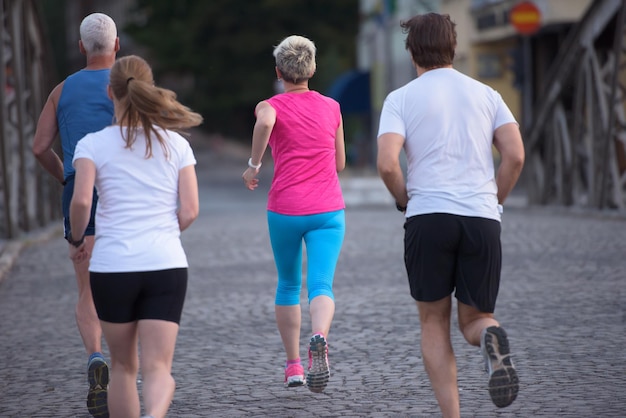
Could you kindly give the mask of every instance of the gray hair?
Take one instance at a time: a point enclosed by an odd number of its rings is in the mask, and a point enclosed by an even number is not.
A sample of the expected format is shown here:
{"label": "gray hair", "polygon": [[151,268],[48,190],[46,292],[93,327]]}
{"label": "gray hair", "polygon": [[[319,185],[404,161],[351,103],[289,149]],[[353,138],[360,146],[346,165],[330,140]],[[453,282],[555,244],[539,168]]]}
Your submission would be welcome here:
{"label": "gray hair", "polygon": [[273,54],[276,60],[276,65],[282,75],[284,80],[295,84],[302,81],[310,79],[316,70],[316,64],[315,60],[316,48],[312,41],[304,37],[296,35],[293,35],[286,38],[274,49]]}
{"label": "gray hair", "polygon": [[117,37],[117,31],[115,23],[109,16],[101,13],[94,13],[85,17],[81,23],[80,28],[80,38],[86,51],[90,55],[105,55],[114,52],[115,45],[115,41]]}

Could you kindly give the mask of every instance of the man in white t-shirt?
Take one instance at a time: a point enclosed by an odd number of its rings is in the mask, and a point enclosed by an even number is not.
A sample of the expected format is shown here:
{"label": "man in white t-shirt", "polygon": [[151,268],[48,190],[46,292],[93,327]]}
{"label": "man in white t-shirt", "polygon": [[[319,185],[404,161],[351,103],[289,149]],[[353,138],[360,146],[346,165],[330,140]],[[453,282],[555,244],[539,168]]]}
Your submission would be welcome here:
{"label": "man in white t-shirt", "polygon": [[[397,208],[405,214],[405,260],[412,297],[416,300],[421,324],[421,346],[425,367],[444,417],[461,417],[455,356],[451,345],[450,324],[453,291],[457,301],[460,330],[469,344],[481,347],[489,374],[488,389],[493,402],[497,407],[506,407],[514,401],[519,389],[518,377],[512,362],[506,333],[493,316],[499,287],[501,267],[500,218],[504,201],[518,180],[524,161],[524,148],[518,124],[499,94],[491,88],[453,69],[452,65],[456,43],[455,25],[447,15],[430,13],[416,16],[400,24],[407,34],[406,43],[419,77],[389,94],[384,103],[380,119],[377,163],[379,174],[395,200]],[[403,148],[407,158],[407,176],[406,181],[398,159]],[[496,174],[493,161],[492,146],[499,152],[501,160]]]}

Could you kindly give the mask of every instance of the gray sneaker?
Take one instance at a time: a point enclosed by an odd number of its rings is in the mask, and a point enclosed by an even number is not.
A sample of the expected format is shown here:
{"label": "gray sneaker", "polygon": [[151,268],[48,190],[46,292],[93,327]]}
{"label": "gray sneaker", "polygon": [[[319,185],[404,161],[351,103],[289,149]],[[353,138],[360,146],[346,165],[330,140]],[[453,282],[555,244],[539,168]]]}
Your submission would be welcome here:
{"label": "gray sneaker", "polygon": [[308,372],[306,378],[306,384],[311,392],[319,393],[323,392],[327,385],[330,377],[330,373],[328,359],[328,347],[327,342],[324,336],[320,334],[316,334],[311,337],[309,345],[309,361]]}
{"label": "gray sneaker", "polygon": [[486,369],[489,374],[489,380],[488,387],[491,398],[494,404],[498,407],[502,408],[508,406],[516,399],[519,389],[519,382],[517,374],[510,356],[509,342],[505,330],[500,327],[492,326],[483,330],[481,337],[481,352],[485,359]]}
{"label": "gray sneaker", "polygon": [[89,412],[93,417],[102,418],[109,418],[109,415],[107,403],[107,393],[109,381],[109,371],[108,366],[104,359],[99,356],[95,356],[88,362],[88,375],[89,389],[87,399],[87,407]]}

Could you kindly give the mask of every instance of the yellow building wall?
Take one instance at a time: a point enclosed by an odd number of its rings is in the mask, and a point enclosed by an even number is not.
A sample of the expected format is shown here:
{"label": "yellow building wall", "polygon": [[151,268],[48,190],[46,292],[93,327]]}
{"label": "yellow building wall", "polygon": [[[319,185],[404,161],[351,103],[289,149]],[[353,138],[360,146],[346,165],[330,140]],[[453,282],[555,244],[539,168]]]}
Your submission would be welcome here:
{"label": "yellow building wall", "polygon": [[[472,55],[474,58],[474,72],[473,76],[478,80],[490,86],[499,92],[517,120],[521,123],[521,92],[514,85],[514,75],[510,68],[511,60],[509,51],[516,47],[517,39],[507,39],[495,42],[491,42],[487,44],[480,44],[472,46]],[[486,78],[480,77],[479,64],[480,57],[487,55],[497,59],[500,75]]]}
{"label": "yellow building wall", "polygon": [[[457,26],[457,52],[454,66],[458,70],[494,88],[500,93],[518,121],[521,121],[521,92],[513,85],[514,77],[510,68],[510,59],[509,51],[516,47],[518,35],[514,28],[509,24],[478,32],[475,27],[475,17],[472,13],[471,6],[471,0],[441,0],[441,13],[449,14]],[[533,0],[542,13],[542,24],[547,25],[578,21],[583,15],[594,0]],[[500,10],[511,8],[518,0],[504,0],[493,3],[493,7]],[[484,72],[485,61],[489,63],[492,74],[488,77],[480,77]],[[626,71],[621,74],[621,78],[626,78]],[[500,66],[499,72],[496,67]]]}
{"label": "yellow building wall", "polygon": [[[499,92],[517,120],[521,122],[521,98],[520,91],[513,86],[514,81],[512,71],[509,70],[509,50],[515,47],[517,39],[513,36],[509,36],[500,40],[483,43],[476,43],[477,34],[470,8],[471,4],[470,0],[443,0],[441,4],[441,13],[448,14],[456,24],[457,38],[457,46],[454,67],[458,70],[490,86]],[[480,56],[491,56],[491,63],[500,67],[499,75],[487,78],[479,77],[481,63]],[[495,67],[493,72],[498,73]]]}

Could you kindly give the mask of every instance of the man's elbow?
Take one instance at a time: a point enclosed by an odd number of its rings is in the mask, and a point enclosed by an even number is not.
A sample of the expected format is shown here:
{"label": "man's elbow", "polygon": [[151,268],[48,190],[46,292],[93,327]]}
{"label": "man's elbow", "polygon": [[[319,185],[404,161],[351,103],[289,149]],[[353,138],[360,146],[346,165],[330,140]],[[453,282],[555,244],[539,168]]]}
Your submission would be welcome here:
{"label": "man's elbow", "polygon": [[384,160],[378,159],[377,164],[377,168],[378,172],[381,177],[385,177],[390,175],[396,171],[397,167],[397,165],[388,161]]}
{"label": "man's elbow", "polygon": [[515,169],[519,171],[521,171],[524,165],[525,161],[525,153],[522,151],[512,157],[511,162],[511,166]]}
{"label": "man's elbow", "polygon": [[38,141],[35,140],[31,148],[31,150],[34,156],[38,159],[39,159],[44,155],[47,150],[48,149],[39,145]]}
{"label": "man's elbow", "polygon": [[523,148],[520,149],[513,152],[513,150],[508,150],[508,152],[503,152],[501,155],[501,163],[507,166],[516,171],[521,170],[525,162],[525,153]]}

